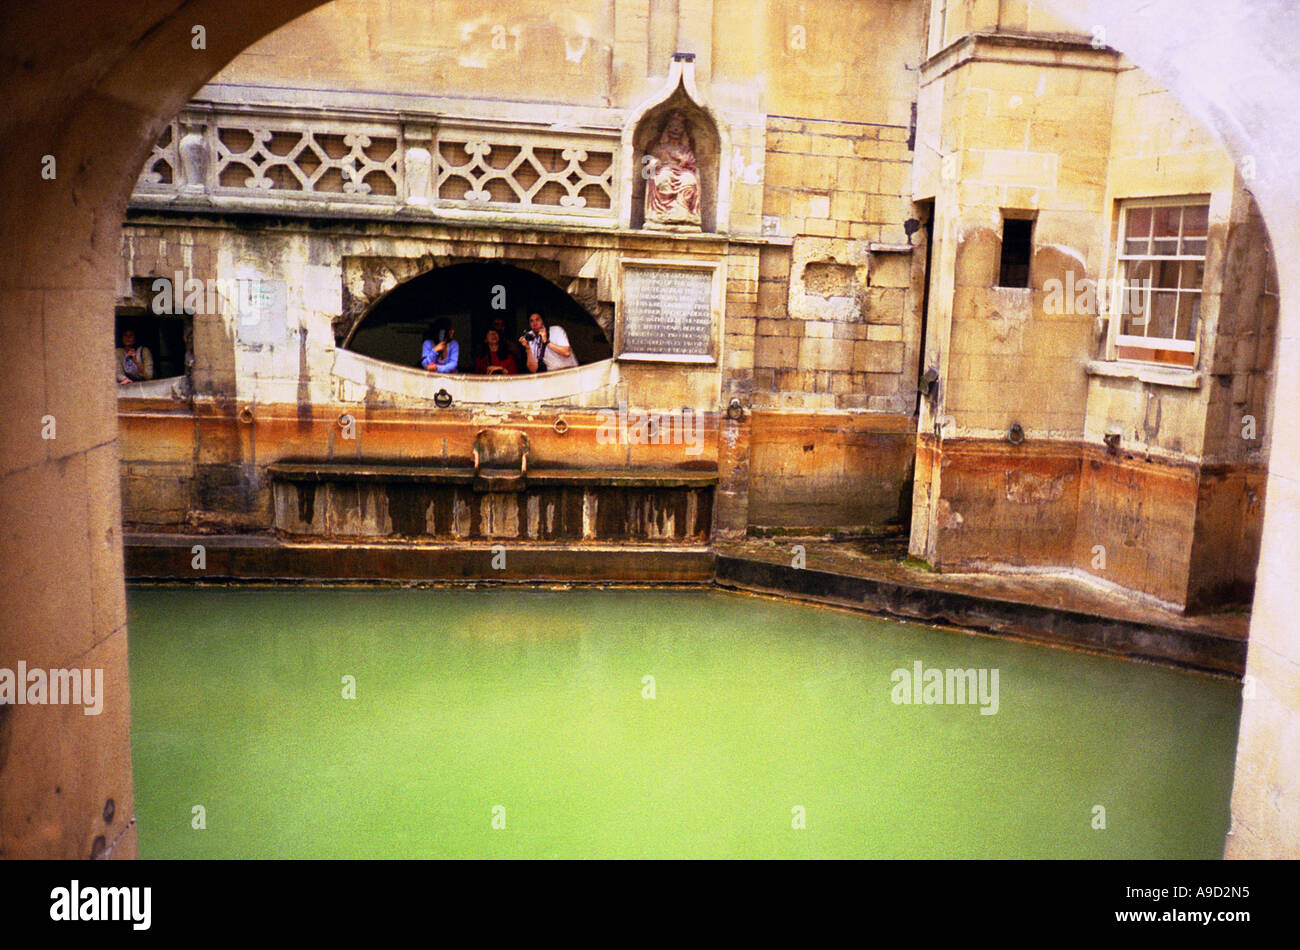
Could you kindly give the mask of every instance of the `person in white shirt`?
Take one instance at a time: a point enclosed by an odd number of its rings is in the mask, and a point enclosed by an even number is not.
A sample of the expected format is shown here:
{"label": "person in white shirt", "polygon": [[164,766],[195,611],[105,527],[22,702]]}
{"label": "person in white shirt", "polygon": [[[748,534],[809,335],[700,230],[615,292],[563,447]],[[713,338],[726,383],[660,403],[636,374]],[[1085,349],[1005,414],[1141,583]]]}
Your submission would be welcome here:
{"label": "person in white shirt", "polygon": [[532,313],[529,318],[530,332],[518,339],[527,354],[527,368],[529,373],[537,373],[543,368],[548,371],[578,366],[578,361],[572,350],[567,335],[561,326],[555,325],[547,327],[540,313]]}

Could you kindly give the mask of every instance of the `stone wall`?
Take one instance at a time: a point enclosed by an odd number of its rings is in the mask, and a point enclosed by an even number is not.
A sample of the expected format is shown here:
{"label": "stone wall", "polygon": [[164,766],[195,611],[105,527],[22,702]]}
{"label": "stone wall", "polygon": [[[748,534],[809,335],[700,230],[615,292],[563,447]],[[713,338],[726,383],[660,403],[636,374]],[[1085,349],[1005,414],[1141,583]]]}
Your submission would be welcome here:
{"label": "stone wall", "polygon": [[815,412],[785,412],[755,411],[751,423],[749,522],[756,528],[817,534],[835,529],[869,533],[906,527],[911,505],[911,475],[915,438],[911,417],[903,415],[823,410]]}
{"label": "stone wall", "polygon": [[[462,229],[433,225],[334,222],[327,228],[292,219],[169,218],[141,213],[125,228],[123,273],[145,286],[160,278],[232,283],[248,275],[284,286],[284,306],[253,333],[247,332],[232,300],[205,293],[194,318],[194,390],[198,397],[276,403],[365,401],[365,392],[342,397],[334,379],[336,335],[361,318],[367,308],[402,281],[453,262],[480,261],[508,264],[549,275],[560,289],[588,296],[592,309],[612,311],[620,294],[618,262],[625,258],[712,262],[724,268],[726,309],[719,347],[720,363],[743,375],[748,359],[759,247],[744,241],[724,242],[708,237],[624,233],[618,236],[537,230]],[[719,397],[719,370],[712,366],[628,364],[619,367],[618,380],[640,408],[714,408]],[[522,379],[518,403],[536,401]],[[596,405],[616,405],[615,393],[602,393]]]}
{"label": "stone wall", "polygon": [[[506,9],[488,9],[474,0],[441,0],[437,3],[388,3],[381,0],[340,0],[324,5],[256,43],[223,68],[213,81],[244,85],[281,85],[307,89],[394,91],[433,96],[479,96],[487,83],[500,88],[504,83],[534,99],[602,106],[616,91],[617,74],[611,69],[613,47],[628,43],[627,25],[615,21],[615,5],[607,0],[578,0],[560,5],[542,0],[521,0]],[[619,4],[620,12],[645,15],[646,2]],[[645,63],[643,25],[641,61]],[[636,54],[621,47],[622,57]]]}
{"label": "stone wall", "polygon": [[[553,233],[540,215],[523,216],[537,230],[516,236],[464,220],[459,228],[382,226],[338,219],[309,228],[273,218],[136,218],[124,246],[130,276],[230,277],[249,270],[290,288],[284,339],[246,341],[230,320],[196,317],[193,382],[198,398],[295,407],[302,416],[338,402],[399,409],[414,402],[352,377],[340,386],[328,328],[345,330],[396,282],[448,261],[489,259],[554,270],[545,275],[602,318],[616,309],[618,259],[627,256],[722,260],[726,270],[717,370],[616,362],[602,388],[559,401],[563,405],[723,408],[733,397],[772,420],[774,411],[844,410],[885,415],[851,425],[878,434],[879,455],[856,455],[871,471],[871,501],[826,507],[820,496],[856,497],[863,489],[863,476],[836,458],[826,464],[809,457],[796,475],[766,450],[761,460],[749,455],[751,417],[730,423],[717,509],[721,534],[743,532],[750,523],[827,527],[840,515],[855,525],[898,521],[895,498],[910,478],[910,417],[914,408],[924,275],[924,237],[904,225],[917,217],[908,191],[917,75],[925,13],[918,3],[836,0],[813,4],[616,0],[568,5],[561,15],[534,0],[495,14],[459,1],[435,5],[337,0],[256,43],[215,77],[204,93],[225,110],[250,97],[279,110],[374,104],[496,126],[535,122],[539,114],[594,135],[612,134],[661,90],[673,52],[691,52],[693,77],[727,146],[727,193],[718,197],[730,243],[597,235],[594,221],[585,239]],[[765,505],[754,523],[746,499],[753,486],[772,498],[790,488],[808,504]],[[836,445],[838,421],[820,428],[802,416],[794,423]],[[175,510],[128,491],[130,512]],[[135,469],[155,460],[128,457],[127,484],[145,487]],[[845,28],[861,39],[845,56]],[[518,386],[517,404],[539,401]],[[780,442],[778,424],[763,445]],[[313,214],[338,214],[338,202]],[[218,496],[235,498],[232,482]],[[419,132],[408,122],[398,136]]]}
{"label": "stone wall", "polygon": [[[936,392],[922,404],[912,523],[911,552],[942,568],[985,566],[1074,569],[1167,603],[1194,608],[1248,597],[1262,512],[1261,443],[1240,438],[1246,415],[1262,424],[1272,341],[1267,238],[1227,154],[1164,88],[1108,50],[1069,36],[1039,37],[987,34],[952,43],[924,67],[914,180],[916,199],[935,198],[935,244],[925,364],[939,370]],[[1120,202],[1127,198],[1209,195],[1210,226],[1196,371],[1115,361],[1108,346],[1105,280],[1113,276]],[[1033,244],[1028,288],[999,287],[1004,220],[1032,218]],[[993,9],[974,3],[959,6],[956,16],[975,22]],[[1092,299],[1059,291],[1090,282],[1100,290]],[[1116,451],[1105,447],[1106,433],[1120,434]]]}
{"label": "stone wall", "polygon": [[[267,466],[284,459],[422,461],[469,457],[473,435],[484,426],[518,424],[531,433],[536,464],[603,469],[716,466],[719,455],[719,367],[610,361],[571,372],[602,380],[557,397],[552,374],[485,384],[459,377],[434,380],[423,372],[368,362],[337,347],[335,333],[350,296],[360,310],[400,281],[451,261],[476,259],[510,263],[551,274],[558,286],[588,289],[597,303],[619,298],[617,261],[623,257],[713,260],[726,269],[724,334],[719,342],[722,364],[744,367],[757,283],[757,247],[684,236],[509,232],[339,221],[328,228],[291,220],[162,217],[138,214],[123,235],[125,286],[149,285],[154,278],[224,279],[251,272],[286,286],[284,312],[275,318],[274,333],[247,333],[239,314],[220,300],[212,313],[205,297],[194,317],[193,394],[169,399],[120,399],[124,520],[138,529],[186,525],[207,530],[267,530],[272,520]],[[693,413],[692,444],[677,440],[645,445],[600,442],[598,408]],[[721,534],[744,532],[749,462],[742,454],[743,470],[725,469],[721,483],[732,503],[718,505]],[[436,409],[431,394],[441,385],[457,392],[456,408]],[[509,388],[509,395],[473,400],[474,389]],[[350,438],[342,429],[348,418],[355,428]]]}
{"label": "stone wall", "polygon": [[471,468],[475,434],[486,428],[504,426],[524,432],[530,442],[529,468],[623,472],[650,470],[712,471],[718,468],[726,423],[711,413],[691,421],[690,443],[634,444],[609,439],[605,426],[615,416],[588,409],[454,407],[443,410],[380,409],[335,404],[301,407],[284,404],[247,406],[198,400],[191,406],[179,406],[170,401],[130,400],[119,411],[123,463],[122,482],[123,516],[128,528],[146,530],[180,526],[215,531],[266,531],[274,524],[270,465],[288,461],[378,463]]}
{"label": "stone wall", "polygon": [[923,266],[923,251],[912,248],[903,225],[916,214],[906,192],[909,148],[907,127],[769,119],[767,170],[764,189],[764,223],[768,232],[794,236],[787,257],[774,247],[765,252],[761,277],[755,363],[756,404],[770,409],[851,408],[910,413],[914,402]]}

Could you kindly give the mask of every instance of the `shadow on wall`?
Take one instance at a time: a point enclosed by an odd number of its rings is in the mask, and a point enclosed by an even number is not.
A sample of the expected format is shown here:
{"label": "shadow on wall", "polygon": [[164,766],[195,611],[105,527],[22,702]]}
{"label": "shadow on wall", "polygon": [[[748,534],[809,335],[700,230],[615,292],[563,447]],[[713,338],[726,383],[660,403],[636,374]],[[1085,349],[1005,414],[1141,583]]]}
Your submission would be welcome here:
{"label": "shadow on wall", "polygon": [[450,321],[460,345],[459,372],[473,373],[475,360],[484,350],[484,336],[496,318],[503,318],[509,341],[515,341],[527,330],[529,313],[540,312],[549,326],[558,324],[565,329],[580,364],[587,364],[612,357],[612,344],[594,318],[569,295],[538,274],[507,264],[486,262],[457,264],[432,270],[396,287],[375,304],[343,346],[364,356],[418,368],[421,350],[429,325],[441,317]]}

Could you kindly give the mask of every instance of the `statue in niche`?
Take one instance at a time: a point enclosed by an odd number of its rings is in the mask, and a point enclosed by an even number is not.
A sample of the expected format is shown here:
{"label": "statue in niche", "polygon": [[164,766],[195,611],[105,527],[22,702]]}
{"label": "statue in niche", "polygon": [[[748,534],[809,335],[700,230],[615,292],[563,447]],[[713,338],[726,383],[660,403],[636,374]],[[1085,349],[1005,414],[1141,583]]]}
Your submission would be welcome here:
{"label": "statue in niche", "polygon": [[651,145],[643,159],[642,173],[646,181],[645,204],[645,226],[649,229],[684,231],[697,231],[701,229],[700,203],[701,195],[700,177],[694,142],[687,120],[681,111],[673,110],[666,118],[658,137]]}

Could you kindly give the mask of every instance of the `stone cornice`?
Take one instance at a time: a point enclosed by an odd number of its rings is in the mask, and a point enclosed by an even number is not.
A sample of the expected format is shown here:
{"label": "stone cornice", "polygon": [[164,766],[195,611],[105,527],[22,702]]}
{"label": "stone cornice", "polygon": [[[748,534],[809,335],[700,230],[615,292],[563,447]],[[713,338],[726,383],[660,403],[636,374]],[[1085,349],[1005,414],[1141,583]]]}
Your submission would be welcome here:
{"label": "stone cornice", "polygon": [[1108,47],[1094,47],[1089,40],[1063,34],[1030,34],[999,32],[977,32],[968,34],[929,58],[921,65],[921,84],[925,85],[968,63],[977,62],[992,62],[1014,65],[1063,67],[1116,72],[1123,68],[1124,60],[1120,53]]}

